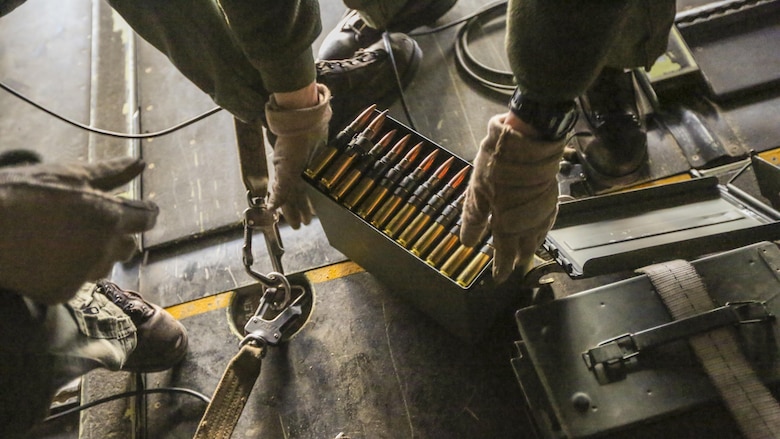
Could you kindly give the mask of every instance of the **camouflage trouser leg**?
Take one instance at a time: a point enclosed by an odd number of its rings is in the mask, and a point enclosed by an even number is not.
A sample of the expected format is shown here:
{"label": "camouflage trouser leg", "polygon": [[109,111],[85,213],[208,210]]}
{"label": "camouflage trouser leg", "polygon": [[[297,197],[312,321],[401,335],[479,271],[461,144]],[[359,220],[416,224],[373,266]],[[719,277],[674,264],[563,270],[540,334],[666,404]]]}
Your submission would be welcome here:
{"label": "camouflage trouser leg", "polygon": [[101,294],[93,293],[94,286],[88,283],[71,301],[62,305],[43,307],[12,293],[0,292],[0,336],[3,340],[0,350],[0,417],[0,430],[5,438],[17,437],[42,420],[56,391],[63,385],[95,368],[120,369],[136,346],[136,328],[128,316]]}

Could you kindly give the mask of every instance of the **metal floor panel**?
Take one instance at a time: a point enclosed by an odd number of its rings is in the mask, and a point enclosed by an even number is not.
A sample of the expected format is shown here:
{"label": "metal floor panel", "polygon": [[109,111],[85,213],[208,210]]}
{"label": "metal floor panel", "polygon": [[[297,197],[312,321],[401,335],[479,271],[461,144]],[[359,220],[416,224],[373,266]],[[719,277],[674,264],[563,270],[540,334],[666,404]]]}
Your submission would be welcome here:
{"label": "metal floor panel", "polygon": [[[323,282],[313,282],[316,301],[311,321],[285,346],[271,349],[263,361],[261,374],[236,429],[236,437],[291,438],[334,438],[340,431],[352,438],[511,438],[530,437],[520,395],[508,363],[515,331],[511,329],[512,309],[507,309],[502,321],[483,344],[466,346],[424,316],[393,296],[368,273],[362,272]],[[236,352],[238,339],[229,331],[224,309],[219,308],[181,319],[194,342],[184,363],[174,371],[147,376],[147,387],[171,386],[186,387],[210,394],[229,359]],[[190,438],[203,411],[203,403],[192,397],[166,395],[149,398],[147,437]]]}
{"label": "metal floor panel", "polygon": [[[242,258],[243,234],[239,231],[231,231],[149,253],[145,261],[138,267],[139,287],[147,297],[164,307],[191,301],[196,299],[247,286],[256,282],[244,270]],[[286,250],[282,263],[286,274],[302,272],[318,267],[344,261],[346,257],[331,247],[328,243],[316,218],[310,225],[296,231],[283,224],[279,231]],[[253,240],[255,263],[252,268],[262,274],[273,270],[262,235],[256,235]]]}
{"label": "metal floor panel", "polygon": [[[40,1],[32,1],[21,6],[11,14],[0,19],[0,80],[47,107],[82,122],[89,123],[90,97],[92,10],[91,2],[80,0],[64,0],[60,1],[48,1],[49,5],[41,5]],[[54,120],[47,115],[2,90],[0,94],[0,150],[24,147],[39,152],[47,161],[74,160],[86,160],[88,156],[87,145],[87,134],[81,130]],[[41,7],[47,8],[47,13],[40,14]]]}
{"label": "metal floor panel", "polygon": [[[149,166],[143,177],[144,197],[157,203],[161,208],[156,227],[144,234],[144,243],[147,248],[175,242],[182,239],[238,224],[242,219],[241,213],[246,206],[245,190],[240,177],[232,116],[224,110],[175,133],[142,142],[142,155]],[[139,98],[140,121],[143,132],[156,132],[187,120],[215,107],[214,103],[174,68],[168,59],[147,43],[138,38]]]}

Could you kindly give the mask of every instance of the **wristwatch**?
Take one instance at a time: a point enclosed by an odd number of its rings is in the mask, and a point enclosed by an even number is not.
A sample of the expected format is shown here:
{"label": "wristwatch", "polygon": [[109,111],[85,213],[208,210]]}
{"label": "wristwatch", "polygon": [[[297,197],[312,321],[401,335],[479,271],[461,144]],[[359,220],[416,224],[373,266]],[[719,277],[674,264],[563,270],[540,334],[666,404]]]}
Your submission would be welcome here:
{"label": "wristwatch", "polygon": [[542,103],[528,98],[521,92],[519,88],[516,88],[511,98],[509,106],[510,111],[526,123],[530,125],[540,133],[541,137],[546,140],[557,140],[563,138],[568,131],[572,129],[577,119],[577,113],[574,101],[551,104]]}

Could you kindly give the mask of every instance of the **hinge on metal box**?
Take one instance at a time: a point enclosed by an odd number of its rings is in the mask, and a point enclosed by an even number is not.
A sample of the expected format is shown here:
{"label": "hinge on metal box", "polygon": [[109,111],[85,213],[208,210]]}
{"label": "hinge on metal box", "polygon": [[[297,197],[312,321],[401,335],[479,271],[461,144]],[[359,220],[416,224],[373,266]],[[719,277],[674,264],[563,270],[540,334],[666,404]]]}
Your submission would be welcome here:
{"label": "hinge on metal box", "polygon": [[732,301],[725,305],[691,317],[674,321],[634,333],[627,333],[601,342],[596,346],[583,353],[582,356],[588,368],[597,372],[601,369],[612,369],[623,366],[626,362],[648,349],[670,342],[715,329],[723,326],[766,322],[774,319],[774,315],[768,310],[765,301]]}

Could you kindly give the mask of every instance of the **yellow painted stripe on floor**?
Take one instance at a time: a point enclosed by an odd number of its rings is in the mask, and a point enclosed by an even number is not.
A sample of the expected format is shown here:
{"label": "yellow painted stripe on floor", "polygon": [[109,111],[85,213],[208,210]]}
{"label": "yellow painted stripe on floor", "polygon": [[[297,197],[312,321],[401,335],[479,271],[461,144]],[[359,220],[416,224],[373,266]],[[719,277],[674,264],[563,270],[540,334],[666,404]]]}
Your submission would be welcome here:
{"label": "yellow painted stripe on floor", "polygon": [[167,311],[175,318],[179,320],[201,314],[211,311],[226,308],[228,305],[233,292],[231,291],[226,292],[211,296],[205,297],[166,308]]}
{"label": "yellow painted stripe on floor", "polygon": [[[166,310],[178,320],[206,313],[207,312],[226,308],[229,304],[233,291],[229,291],[215,295],[201,298],[168,307]],[[364,269],[353,262],[346,261],[341,263],[319,268],[304,273],[312,284],[316,284],[343,277],[364,271]]]}
{"label": "yellow painted stripe on floor", "polygon": [[305,273],[310,282],[314,284],[320,283],[339,278],[345,277],[352,274],[363,272],[364,269],[352,261],[344,262],[312,270]]}

